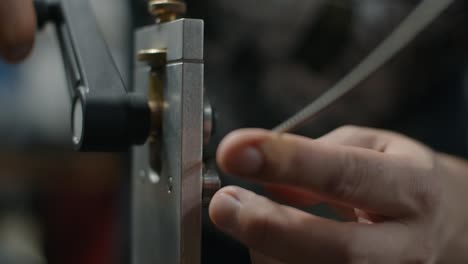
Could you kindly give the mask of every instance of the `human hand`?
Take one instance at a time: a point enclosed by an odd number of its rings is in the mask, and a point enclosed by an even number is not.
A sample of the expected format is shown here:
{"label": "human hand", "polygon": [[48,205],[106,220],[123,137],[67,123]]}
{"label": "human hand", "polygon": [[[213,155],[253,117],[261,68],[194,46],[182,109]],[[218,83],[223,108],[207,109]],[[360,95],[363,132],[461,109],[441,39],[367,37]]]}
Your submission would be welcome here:
{"label": "human hand", "polygon": [[33,46],[35,32],[36,30],[36,16],[32,0],[0,0],[0,56],[8,62],[12,63],[16,63],[24,59],[30,52]]}
{"label": "human hand", "polygon": [[279,193],[277,187],[273,188],[282,200],[296,204],[306,205],[324,201],[355,217],[353,222],[339,222],[312,215],[286,205],[282,205],[238,187],[227,187],[219,191],[212,200],[210,207],[210,215],[214,223],[222,230],[245,244],[259,255],[284,263],[457,263],[468,263],[468,210],[464,207],[468,197],[468,166],[466,162],[436,152],[408,138],[391,132],[355,127],[343,127],[317,140],[291,135],[279,135],[263,130],[241,130],[228,135],[220,145],[217,157],[219,165],[225,172],[270,185],[281,186]]}

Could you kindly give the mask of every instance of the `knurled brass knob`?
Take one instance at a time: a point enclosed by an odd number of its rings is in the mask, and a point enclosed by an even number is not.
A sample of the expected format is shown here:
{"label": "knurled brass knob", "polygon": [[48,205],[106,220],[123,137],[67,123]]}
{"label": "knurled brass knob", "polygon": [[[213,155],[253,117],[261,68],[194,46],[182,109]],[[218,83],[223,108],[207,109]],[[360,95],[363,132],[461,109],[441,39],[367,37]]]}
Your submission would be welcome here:
{"label": "knurled brass knob", "polygon": [[159,23],[168,22],[176,19],[182,16],[186,13],[187,9],[185,2],[178,0],[151,0],[148,5],[150,13],[156,18],[156,22]]}

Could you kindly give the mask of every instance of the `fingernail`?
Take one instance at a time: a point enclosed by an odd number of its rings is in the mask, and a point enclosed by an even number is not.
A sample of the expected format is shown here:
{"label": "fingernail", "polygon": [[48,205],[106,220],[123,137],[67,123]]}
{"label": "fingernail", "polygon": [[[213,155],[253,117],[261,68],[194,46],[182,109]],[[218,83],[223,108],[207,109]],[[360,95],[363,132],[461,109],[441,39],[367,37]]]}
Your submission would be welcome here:
{"label": "fingernail", "polygon": [[231,234],[235,232],[237,225],[237,218],[241,205],[240,201],[235,197],[229,194],[225,193],[220,193],[213,204],[213,208],[216,212],[216,217],[214,221],[217,226],[224,231]]}
{"label": "fingernail", "polygon": [[252,175],[260,172],[264,162],[264,158],[262,153],[255,147],[250,146],[242,149],[235,153],[232,158],[231,169],[234,174],[243,175]]}

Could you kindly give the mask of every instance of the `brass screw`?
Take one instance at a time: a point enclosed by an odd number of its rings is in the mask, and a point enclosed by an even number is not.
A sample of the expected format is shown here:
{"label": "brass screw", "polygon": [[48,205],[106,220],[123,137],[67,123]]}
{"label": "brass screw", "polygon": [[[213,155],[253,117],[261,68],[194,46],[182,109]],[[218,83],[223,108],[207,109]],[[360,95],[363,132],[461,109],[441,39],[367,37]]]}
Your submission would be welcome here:
{"label": "brass screw", "polygon": [[149,100],[148,104],[151,111],[151,129],[149,141],[150,145],[150,161],[151,167],[156,173],[160,173],[162,167],[161,156],[162,117],[165,105],[163,94],[164,81],[163,77],[166,64],[166,57],[167,51],[164,49],[147,49],[138,51],[137,58],[138,60],[145,63],[152,68],[149,77]]}
{"label": "brass screw", "polygon": [[149,11],[156,19],[156,23],[162,23],[172,21],[182,16],[186,13],[187,9],[185,2],[178,0],[151,0],[148,5]]}
{"label": "brass screw", "polygon": [[153,67],[156,68],[164,67],[166,64],[166,58],[167,50],[165,49],[146,49],[144,50],[140,50],[137,55],[137,59],[142,62],[144,62]]}
{"label": "brass screw", "polygon": [[147,63],[152,69],[149,78],[150,78],[149,97],[149,106],[151,110],[152,114],[151,126],[152,134],[150,140],[154,140],[158,136],[162,121],[161,122],[163,107],[164,109],[163,86],[164,84],[162,74],[163,76],[164,67],[166,64],[166,53],[167,53],[165,49],[148,49],[144,50],[140,50],[137,55],[138,60]]}

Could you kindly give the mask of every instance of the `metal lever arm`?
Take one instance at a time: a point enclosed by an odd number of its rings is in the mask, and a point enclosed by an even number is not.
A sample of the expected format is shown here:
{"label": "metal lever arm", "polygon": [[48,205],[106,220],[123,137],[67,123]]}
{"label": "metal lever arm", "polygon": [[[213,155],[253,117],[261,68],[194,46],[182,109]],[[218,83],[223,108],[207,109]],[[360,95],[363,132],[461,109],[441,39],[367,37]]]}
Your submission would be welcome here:
{"label": "metal lever arm", "polygon": [[53,3],[35,1],[39,24],[44,24],[47,20],[55,23],[66,70],[70,93],[73,106],[72,119],[73,144],[76,150],[85,151],[125,151],[129,146],[143,144],[148,139],[150,128],[150,110],[146,96],[129,93],[113,60],[102,35],[99,30],[97,22],[88,0],[63,0]]}

